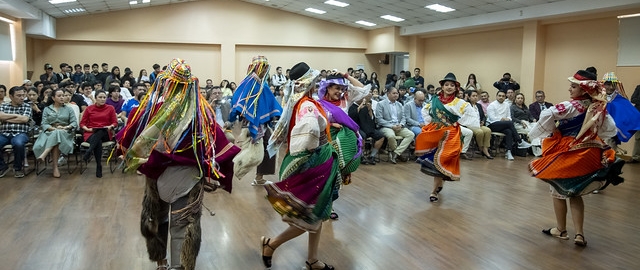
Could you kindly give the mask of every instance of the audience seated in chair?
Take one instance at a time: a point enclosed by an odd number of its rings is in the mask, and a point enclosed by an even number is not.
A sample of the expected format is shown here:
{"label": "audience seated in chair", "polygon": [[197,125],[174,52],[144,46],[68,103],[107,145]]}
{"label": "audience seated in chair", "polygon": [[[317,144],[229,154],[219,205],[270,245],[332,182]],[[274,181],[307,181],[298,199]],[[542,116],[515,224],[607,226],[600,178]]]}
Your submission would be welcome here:
{"label": "audience seated in chair", "polygon": [[487,108],[487,119],[488,127],[494,132],[500,132],[505,134],[505,140],[506,152],[505,157],[509,160],[514,160],[511,150],[514,142],[518,143],[518,148],[529,148],[531,145],[519,137],[511,117],[510,106],[505,100],[507,95],[504,92],[498,91],[496,98]]}
{"label": "audience seated in chair", "polygon": [[376,163],[375,159],[379,151],[384,144],[386,138],[385,137],[381,130],[376,128],[376,120],[372,104],[372,95],[367,95],[363,100],[353,103],[349,109],[348,114],[358,125],[360,129],[360,133],[363,140],[367,140],[368,138],[372,138],[373,142],[369,156],[363,156],[362,161],[363,164],[368,164],[375,165]]}
{"label": "audience seated in chair", "polygon": [[83,161],[88,162],[92,153],[96,162],[96,177],[102,177],[102,143],[112,139],[114,128],[118,126],[115,110],[113,107],[105,104],[107,96],[105,91],[98,91],[95,95],[96,104],[87,107],[80,122],[80,126],[84,132],[83,136],[84,140],[89,143],[89,147],[83,156]]}
{"label": "audience seated in chair", "polygon": [[404,112],[406,120],[407,126],[416,136],[422,131],[422,128],[425,124],[421,111],[424,106],[424,103],[426,99],[424,91],[418,90],[414,93],[414,97],[412,101],[405,104],[404,108]]}
{"label": "audience seated in chair", "polygon": [[[13,164],[14,170],[14,177],[21,178],[25,176],[23,168],[25,159],[25,146],[29,139],[28,134],[30,126],[29,122],[32,112],[31,105],[24,103],[26,92],[24,87],[20,86],[13,86],[9,91],[10,103],[3,103],[0,107],[0,150],[6,145],[11,144],[14,156]],[[4,159],[3,155],[0,155],[0,178],[5,176],[9,168]]]}
{"label": "audience seated in chair", "polygon": [[529,110],[532,117],[537,121],[538,121],[541,111],[542,111],[553,106],[553,104],[545,101],[545,95],[544,91],[540,90],[539,90],[535,92],[535,99],[537,100],[529,105]]}
{"label": "audience seated in chair", "polygon": [[486,117],[484,113],[483,109],[480,103],[478,103],[478,92],[475,90],[469,90],[469,101],[473,109],[475,110],[479,117],[479,128],[471,129],[474,135],[478,146],[483,156],[489,159],[493,159],[492,155],[490,154],[489,149],[491,141],[491,129],[485,126],[486,121]]}
{"label": "audience seated in chair", "polygon": [[[387,139],[389,145],[389,149],[392,151],[390,161],[395,164],[397,159],[401,161],[405,161],[408,160],[400,155],[408,148],[414,137],[414,133],[404,126],[406,126],[406,120],[404,115],[403,106],[397,101],[399,95],[398,90],[393,86],[387,93],[388,98],[378,103],[375,115],[382,132]],[[395,136],[399,136],[403,138],[399,146]]]}
{"label": "audience seated in chair", "polygon": [[60,174],[58,166],[58,159],[62,153],[66,155],[73,153],[74,147],[74,137],[75,131],[78,125],[74,111],[64,103],[64,91],[61,89],[55,89],[51,94],[47,103],[48,106],[43,110],[42,131],[35,143],[33,149],[34,153],[39,160],[44,161],[50,152],[52,155],[53,177],[59,178]]}

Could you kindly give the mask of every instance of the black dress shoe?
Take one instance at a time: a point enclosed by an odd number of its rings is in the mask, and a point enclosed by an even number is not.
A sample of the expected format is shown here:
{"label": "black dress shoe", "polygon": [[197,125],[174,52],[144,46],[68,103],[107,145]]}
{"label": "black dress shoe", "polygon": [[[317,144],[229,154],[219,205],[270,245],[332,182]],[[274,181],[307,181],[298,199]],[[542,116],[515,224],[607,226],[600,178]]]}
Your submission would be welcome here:
{"label": "black dress shoe", "polygon": [[461,156],[462,159],[468,160],[472,160],[471,156],[466,153],[462,153]]}
{"label": "black dress shoe", "polygon": [[406,157],[399,155],[396,157],[398,161],[405,162],[409,161],[408,160]]}

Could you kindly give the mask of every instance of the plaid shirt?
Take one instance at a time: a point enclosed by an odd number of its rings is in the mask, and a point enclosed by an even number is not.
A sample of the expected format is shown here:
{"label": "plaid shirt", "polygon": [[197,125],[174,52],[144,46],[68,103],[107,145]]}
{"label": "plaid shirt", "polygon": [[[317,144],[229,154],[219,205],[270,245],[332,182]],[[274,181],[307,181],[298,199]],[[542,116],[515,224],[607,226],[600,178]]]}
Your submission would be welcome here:
{"label": "plaid shirt", "polygon": [[[0,125],[0,133],[6,136],[13,136],[17,135],[21,133],[28,133],[29,129],[29,122],[21,123],[10,123],[3,120]],[[30,105],[26,103],[16,107],[11,104],[12,103],[7,102],[0,105],[0,111],[6,114],[14,114],[26,116],[31,119],[32,114],[32,110]]]}

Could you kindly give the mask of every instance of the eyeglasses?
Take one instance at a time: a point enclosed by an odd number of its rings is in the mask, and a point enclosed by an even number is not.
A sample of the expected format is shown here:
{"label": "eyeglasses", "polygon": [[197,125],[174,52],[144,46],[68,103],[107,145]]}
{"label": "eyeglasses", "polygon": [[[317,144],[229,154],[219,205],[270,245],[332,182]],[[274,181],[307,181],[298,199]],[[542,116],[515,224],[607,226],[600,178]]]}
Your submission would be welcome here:
{"label": "eyeglasses", "polygon": [[221,92],[213,92],[210,94],[215,95],[219,95],[223,93]]}
{"label": "eyeglasses", "polygon": [[544,98],[544,96],[536,96],[536,98]]}

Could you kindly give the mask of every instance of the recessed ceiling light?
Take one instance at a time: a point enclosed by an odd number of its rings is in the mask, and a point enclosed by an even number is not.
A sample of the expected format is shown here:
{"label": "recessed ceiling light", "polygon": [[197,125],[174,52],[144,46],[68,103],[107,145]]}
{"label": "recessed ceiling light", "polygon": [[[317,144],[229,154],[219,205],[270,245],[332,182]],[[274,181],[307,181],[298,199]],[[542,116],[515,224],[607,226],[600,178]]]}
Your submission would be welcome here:
{"label": "recessed ceiling light", "polygon": [[396,22],[400,22],[405,20],[405,19],[390,15],[385,15],[381,16],[381,18]]}
{"label": "recessed ceiling light", "polygon": [[444,13],[454,11],[455,9],[445,6],[438,4],[432,4],[424,7],[438,12],[442,12]]}
{"label": "recessed ceiling light", "polygon": [[74,2],[77,0],[50,0],[48,1],[52,4],[58,4],[65,3]]}
{"label": "recessed ceiling light", "polygon": [[68,14],[71,13],[78,13],[87,11],[83,8],[71,8],[73,9],[68,9],[63,11],[63,12]]}
{"label": "recessed ceiling light", "polygon": [[130,5],[134,5],[138,4],[137,0],[133,0],[135,1],[130,1],[129,3]]}
{"label": "recessed ceiling light", "polygon": [[150,0],[142,0],[142,3],[149,3],[152,1]]}
{"label": "recessed ceiling light", "polygon": [[371,26],[375,26],[377,24],[373,23],[367,21],[359,20],[360,21],[356,21],[355,23],[371,27]]}
{"label": "recessed ceiling light", "polygon": [[306,8],[305,11],[306,11],[317,14],[323,14],[327,12],[325,11],[313,8]]}
{"label": "recessed ceiling light", "polygon": [[350,5],[350,4],[338,1],[333,0],[329,0],[324,2],[326,4],[332,5],[340,7],[345,7]]}

